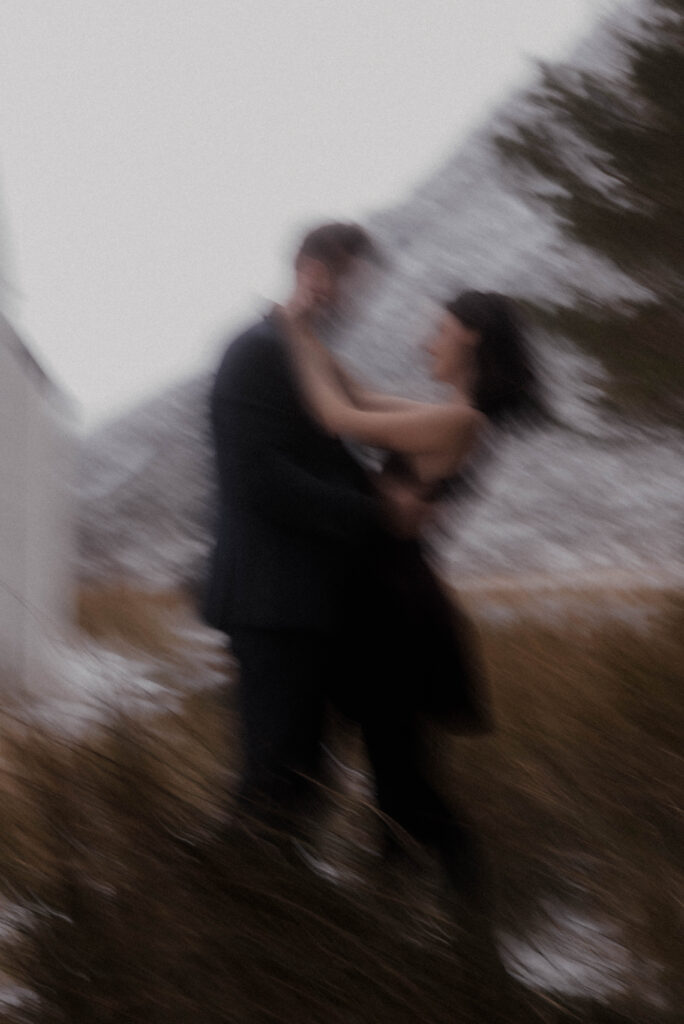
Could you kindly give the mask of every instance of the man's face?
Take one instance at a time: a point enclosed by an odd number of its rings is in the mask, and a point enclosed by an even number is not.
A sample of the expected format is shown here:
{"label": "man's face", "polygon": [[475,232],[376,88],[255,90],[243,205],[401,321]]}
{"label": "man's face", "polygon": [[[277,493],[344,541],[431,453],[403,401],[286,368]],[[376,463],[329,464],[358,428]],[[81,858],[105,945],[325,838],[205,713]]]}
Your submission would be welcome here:
{"label": "man's face", "polygon": [[310,258],[304,258],[297,270],[297,280],[298,290],[308,313],[312,316],[317,316],[326,313],[334,304],[337,295],[339,275],[336,274],[321,261]]}
{"label": "man's face", "polygon": [[333,304],[333,312],[342,319],[352,319],[358,314],[361,307],[370,294],[374,284],[377,283],[375,275],[377,267],[367,259],[359,257],[351,261],[344,273],[337,275],[335,300]]}
{"label": "man's face", "polygon": [[340,317],[345,318],[351,315],[359,303],[360,298],[366,291],[368,283],[368,261],[363,259],[352,259],[342,271],[334,271],[318,260],[308,259],[303,262],[298,271],[298,283],[310,314],[315,317]]}

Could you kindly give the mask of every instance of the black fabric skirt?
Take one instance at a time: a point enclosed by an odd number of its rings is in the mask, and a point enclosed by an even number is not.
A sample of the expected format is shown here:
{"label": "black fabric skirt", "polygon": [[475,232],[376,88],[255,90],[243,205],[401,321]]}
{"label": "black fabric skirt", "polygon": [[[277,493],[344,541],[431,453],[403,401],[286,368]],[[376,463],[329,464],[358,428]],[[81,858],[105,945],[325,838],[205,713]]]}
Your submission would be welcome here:
{"label": "black fabric skirt", "polygon": [[488,733],[493,727],[489,691],[477,629],[457,601],[444,587],[428,564],[419,542],[383,536],[360,566],[350,592],[349,613],[344,630],[346,658],[341,662],[334,700],[345,713],[358,720],[387,706],[411,714],[425,714],[437,720],[443,727],[456,734]]}

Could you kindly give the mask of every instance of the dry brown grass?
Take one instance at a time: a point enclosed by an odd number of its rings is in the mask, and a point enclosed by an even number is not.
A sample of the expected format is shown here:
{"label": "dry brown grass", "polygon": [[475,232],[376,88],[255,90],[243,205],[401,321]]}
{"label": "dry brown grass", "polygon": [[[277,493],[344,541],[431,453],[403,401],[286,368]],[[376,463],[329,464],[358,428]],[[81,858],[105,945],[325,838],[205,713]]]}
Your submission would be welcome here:
{"label": "dry brown grass", "polygon": [[177,633],[178,624],[188,620],[193,614],[190,602],[180,590],[142,590],[124,581],[108,585],[95,584],[82,587],[78,595],[77,616],[78,624],[84,632],[108,646],[137,649],[158,656],[171,658],[184,655],[183,644]]}
{"label": "dry brown grass", "polygon": [[499,728],[494,736],[479,743],[452,744],[451,770],[471,812],[490,841],[500,883],[502,911],[515,921],[523,910],[522,902],[544,893],[587,908],[616,924],[634,960],[632,996],[637,1000],[645,979],[638,965],[653,961],[663,967],[659,982],[671,1006],[684,1007],[684,990],[680,966],[684,961],[684,599],[678,593],[653,598],[662,612],[649,631],[638,632],[615,621],[578,619],[553,626],[536,622],[485,631],[485,645],[494,686]]}
{"label": "dry brown grass", "polygon": [[[391,898],[375,885],[358,854],[359,882],[339,889],[292,865],[272,843],[222,836],[219,825],[238,760],[235,724],[228,704],[211,693],[189,695],[180,711],[136,720],[115,713],[87,738],[66,740],[17,725],[5,731],[0,871],[3,893],[29,910],[23,932],[6,954],[14,977],[39,994],[40,1002],[0,1017],[35,1022],[204,1021],[229,1022],[474,1022],[671,1022],[681,1019],[684,885],[684,772],[684,598],[674,593],[654,597],[654,622],[647,633],[595,615],[546,623],[536,614],[510,625],[480,624],[493,687],[498,729],[489,739],[442,739],[442,784],[466,807],[482,835],[493,869],[496,910],[501,927],[515,934],[535,925],[546,897],[611,922],[632,961],[631,979],[609,1005],[537,995],[514,985],[505,993],[492,984],[490,968],[462,938],[425,933],[415,942],[416,900]],[[81,624],[104,643],[174,659],[184,657],[174,623],[188,613],[180,595],[141,595],[121,587],[82,595]],[[341,860],[349,864],[352,833],[372,843],[373,815],[356,794],[337,796],[336,813],[327,824],[326,850],[342,845]],[[475,613],[502,594],[472,597]],[[353,742],[345,755],[363,767]],[[655,985],[662,1005],[648,1001]]]}

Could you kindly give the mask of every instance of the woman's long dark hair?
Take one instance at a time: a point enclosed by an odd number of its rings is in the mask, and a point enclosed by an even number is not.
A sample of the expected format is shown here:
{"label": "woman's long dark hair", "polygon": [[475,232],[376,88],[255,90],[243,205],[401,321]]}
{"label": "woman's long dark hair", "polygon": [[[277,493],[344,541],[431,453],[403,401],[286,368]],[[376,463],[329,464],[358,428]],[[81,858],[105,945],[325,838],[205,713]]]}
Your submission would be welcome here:
{"label": "woman's long dark hair", "polygon": [[475,406],[495,424],[540,421],[546,414],[537,373],[517,308],[507,296],[492,292],[465,291],[452,301],[445,304],[446,310],[469,328],[479,331],[480,339],[477,349],[477,377],[475,385]]}

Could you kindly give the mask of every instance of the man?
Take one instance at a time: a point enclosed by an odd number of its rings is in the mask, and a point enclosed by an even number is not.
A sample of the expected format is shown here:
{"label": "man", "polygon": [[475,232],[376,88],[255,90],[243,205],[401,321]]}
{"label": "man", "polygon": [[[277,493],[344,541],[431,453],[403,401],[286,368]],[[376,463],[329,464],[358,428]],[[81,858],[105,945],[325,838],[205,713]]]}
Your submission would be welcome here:
{"label": "man", "polygon": [[[277,310],[239,336],[229,347],[218,370],[211,397],[211,417],[219,481],[219,524],[204,614],[211,625],[228,633],[240,668],[238,704],[243,728],[244,760],[239,799],[243,809],[279,827],[289,828],[312,794],[311,780],[318,775],[324,709],[347,641],[341,627],[350,599],[349,580],[362,578],[358,567],[394,508],[395,521],[411,513],[412,495],[398,487],[379,501],[367,476],[339,440],[330,436],[309,416],[301,400],[285,334]],[[333,223],[316,228],[305,237],[296,256],[294,288],[285,306],[287,312],[313,324],[329,311],[362,260],[374,257],[374,248],[367,234],[357,225]]]}

